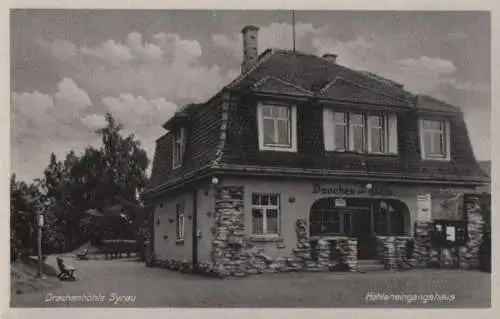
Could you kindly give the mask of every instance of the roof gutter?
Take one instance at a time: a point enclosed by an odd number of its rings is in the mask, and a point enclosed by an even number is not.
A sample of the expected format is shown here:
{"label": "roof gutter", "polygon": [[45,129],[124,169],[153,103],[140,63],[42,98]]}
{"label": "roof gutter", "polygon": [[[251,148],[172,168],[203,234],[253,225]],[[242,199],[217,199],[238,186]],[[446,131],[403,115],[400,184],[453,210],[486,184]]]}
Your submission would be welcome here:
{"label": "roof gutter", "polygon": [[466,180],[432,179],[423,176],[405,177],[398,174],[382,173],[376,173],[372,174],[368,173],[364,174],[356,171],[333,171],[314,169],[296,169],[292,168],[288,169],[273,168],[267,167],[244,167],[236,165],[225,165],[220,169],[225,173],[240,175],[261,176],[274,176],[300,178],[340,178],[350,180],[365,180],[368,178],[374,181],[385,182],[418,183],[437,184],[477,186],[486,184],[489,181],[481,180]]}

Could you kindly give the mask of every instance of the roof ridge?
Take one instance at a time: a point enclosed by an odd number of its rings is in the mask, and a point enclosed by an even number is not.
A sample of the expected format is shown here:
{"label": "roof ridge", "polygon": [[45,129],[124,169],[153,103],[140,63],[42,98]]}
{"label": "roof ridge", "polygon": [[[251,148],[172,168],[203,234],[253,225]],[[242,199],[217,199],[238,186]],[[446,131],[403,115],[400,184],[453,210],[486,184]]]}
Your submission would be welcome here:
{"label": "roof ridge", "polygon": [[339,76],[336,76],[333,80],[327,83],[324,88],[320,90],[320,93],[323,94],[329,88],[339,80],[353,85],[372,92],[397,100],[405,102],[410,102],[408,100],[379,91],[365,86],[348,80],[343,77]]}
{"label": "roof ridge", "polygon": [[232,88],[243,81],[248,75],[254,71],[262,64],[266,61],[276,53],[276,49],[267,49],[259,56],[258,61],[257,63],[248,70],[247,71],[242,73],[235,79],[232,82],[225,86],[225,88],[231,89]]}
{"label": "roof ridge", "polygon": [[416,94],[417,102],[417,109],[419,104],[419,103],[418,99],[422,97],[425,98],[431,99],[431,100],[442,104],[456,109],[459,110],[461,110],[461,108],[453,105],[444,101],[441,100],[429,95],[423,94]]}
{"label": "roof ridge", "polygon": [[[384,77],[375,73],[368,71],[362,71],[347,67],[343,65],[336,63],[335,64],[335,65],[346,70],[353,72],[365,78],[370,80],[374,80],[381,84],[382,84],[388,87],[394,87],[412,96],[416,95],[408,91],[404,87],[399,87],[394,85],[390,85],[387,83],[388,82],[393,82],[397,84],[401,84],[393,80]],[[384,78],[387,81],[385,82],[378,79],[376,77]],[[370,76],[366,74],[362,73],[367,72],[372,74],[375,76]]]}

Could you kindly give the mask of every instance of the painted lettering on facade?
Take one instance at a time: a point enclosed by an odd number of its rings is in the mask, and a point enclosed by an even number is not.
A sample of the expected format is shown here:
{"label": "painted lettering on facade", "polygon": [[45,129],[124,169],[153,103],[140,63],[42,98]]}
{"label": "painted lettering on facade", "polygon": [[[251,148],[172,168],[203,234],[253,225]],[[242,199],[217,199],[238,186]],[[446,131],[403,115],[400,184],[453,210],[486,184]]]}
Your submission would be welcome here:
{"label": "painted lettering on facade", "polygon": [[327,185],[313,184],[313,193],[316,194],[320,193],[323,194],[327,194],[343,196],[393,196],[393,192],[389,188],[382,186],[373,185],[373,187],[369,189],[363,186],[351,185],[333,184],[335,185]]}

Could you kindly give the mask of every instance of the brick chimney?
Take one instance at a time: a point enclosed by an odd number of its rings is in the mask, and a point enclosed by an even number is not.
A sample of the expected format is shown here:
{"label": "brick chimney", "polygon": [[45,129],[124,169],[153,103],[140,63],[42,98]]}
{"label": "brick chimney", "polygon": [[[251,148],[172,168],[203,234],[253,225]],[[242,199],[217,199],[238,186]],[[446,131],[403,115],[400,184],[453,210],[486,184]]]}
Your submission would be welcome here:
{"label": "brick chimney", "polygon": [[246,72],[257,63],[258,59],[258,35],[259,27],[252,25],[247,25],[242,29],[243,39],[243,54],[242,73]]}
{"label": "brick chimney", "polygon": [[332,63],[336,63],[336,62],[338,55],[336,54],[330,53],[326,53],[324,54],[323,54],[322,58],[327,60],[327,61]]}

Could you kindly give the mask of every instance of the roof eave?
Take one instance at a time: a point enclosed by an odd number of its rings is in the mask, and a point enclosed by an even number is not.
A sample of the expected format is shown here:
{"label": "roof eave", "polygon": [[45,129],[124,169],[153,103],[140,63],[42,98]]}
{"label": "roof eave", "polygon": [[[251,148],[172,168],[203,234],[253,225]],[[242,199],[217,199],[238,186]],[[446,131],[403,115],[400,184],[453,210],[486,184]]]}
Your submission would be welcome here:
{"label": "roof eave", "polygon": [[350,179],[364,179],[368,178],[373,179],[377,179],[389,181],[390,180],[401,182],[418,183],[427,183],[450,184],[476,186],[485,184],[485,179],[480,178],[462,179],[458,178],[454,179],[441,178],[441,179],[434,177],[430,174],[419,176],[410,176],[410,177],[397,173],[387,173],[381,172],[369,173],[356,171],[336,170],[308,169],[263,167],[255,166],[224,165],[220,169],[228,173],[255,175],[280,176],[284,175],[294,177],[334,177]]}

